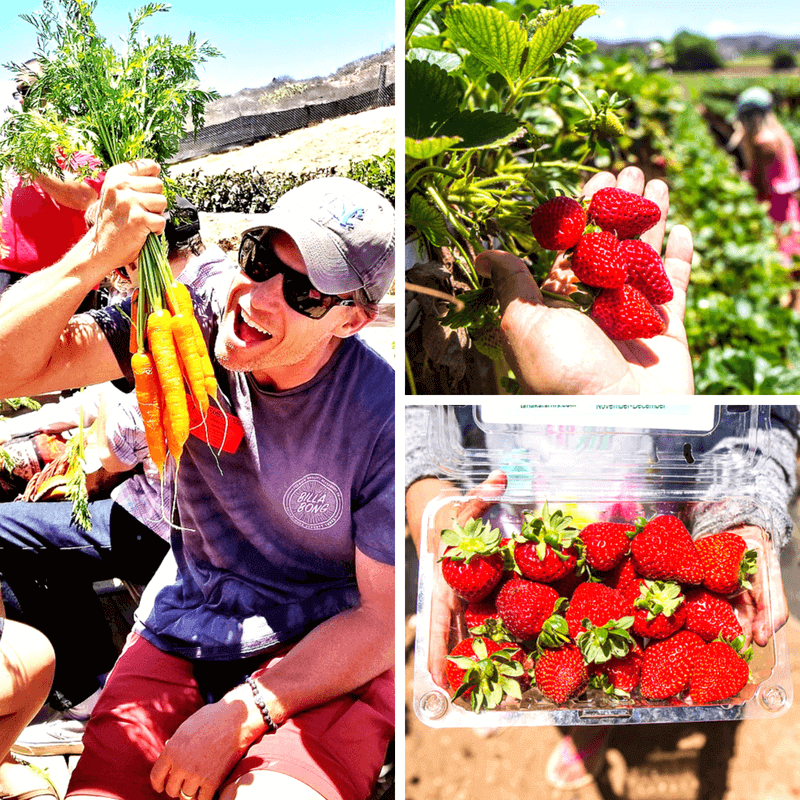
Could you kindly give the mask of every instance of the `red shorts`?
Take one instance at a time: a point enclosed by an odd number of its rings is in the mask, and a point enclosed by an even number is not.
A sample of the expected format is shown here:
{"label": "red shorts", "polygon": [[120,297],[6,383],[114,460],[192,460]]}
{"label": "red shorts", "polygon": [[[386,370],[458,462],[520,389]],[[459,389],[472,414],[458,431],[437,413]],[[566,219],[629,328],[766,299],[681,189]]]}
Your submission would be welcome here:
{"label": "red shorts", "polygon": [[[166,793],[156,793],[150,785],[149,774],[165,743],[183,721],[203,705],[193,673],[193,663],[165,653],[133,633],[113,669],[84,734],[84,750],[73,773],[67,795],[85,795],[122,800],[133,797],[142,800],[167,797]],[[280,726],[275,733],[258,738],[226,780],[224,786],[255,770],[273,770],[300,780],[329,800],[362,800],[370,794],[385,757],[386,749],[394,733],[394,670],[385,672],[355,692],[300,713]],[[267,661],[271,666],[285,654],[285,649]]]}

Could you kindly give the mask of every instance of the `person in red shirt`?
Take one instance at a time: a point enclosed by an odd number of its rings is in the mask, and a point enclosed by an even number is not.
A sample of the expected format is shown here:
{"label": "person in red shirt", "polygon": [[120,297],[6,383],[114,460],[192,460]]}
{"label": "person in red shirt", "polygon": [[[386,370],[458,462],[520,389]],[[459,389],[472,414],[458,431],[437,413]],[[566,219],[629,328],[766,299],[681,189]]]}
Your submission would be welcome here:
{"label": "person in red shirt", "polygon": [[[102,172],[97,178],[78,179],[65,176],[60,179],[41,174],[32,181],[12,172],[6,175],[6,189],[3,199],[0,226],[0,293],[17,280],[56,262],[84,235],[87,229],[84,214],[88,207],[98,198],[103,180]],[[18,76],[15,97],[22,103],[41,70],[36,59],[24,63],[26,70]],[[93,156],[77,152],[60,164],[67,174],[76,173],[83,167],[100,167],[100,162]]]}

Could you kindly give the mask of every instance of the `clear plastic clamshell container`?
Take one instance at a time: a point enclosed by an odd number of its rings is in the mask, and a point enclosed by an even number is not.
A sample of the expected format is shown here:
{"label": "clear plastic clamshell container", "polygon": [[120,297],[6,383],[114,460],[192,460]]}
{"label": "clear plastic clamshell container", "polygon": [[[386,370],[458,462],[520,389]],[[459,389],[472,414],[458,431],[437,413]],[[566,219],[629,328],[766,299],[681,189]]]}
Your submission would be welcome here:
{"label": "clear plastic clamshell container", "polygon": [[716,704],[694,705],[686,692],[669,700],[646,700],[635,689],[628,698],[614,699],[595,687],[562,704],[553,703],[535,685],[523,692],[521,700],[507,698],[498,706],[475,713],[465,698],[454,699],[445,674],[446,656],[467,634],[464,617],[465,602],[443,580],[440,558],[445,548],[439,533],[454,520],[454,513],[476,495],[473,490],[492,470],[504,470],[508,484],[501,498],[482,516],[507,537],[519,530],[523,511],[539,512],[546,501],[551,512],[562,508],[578,528],[600,520],[629,522],[668,513],[687,520],[694,539],[699,535],[691,523],[717,513],[748,520],[750,543],[760,549],[759,560],[768,620],[777,616],[780,575],[773,540],[774,521],[766,504],[740,493],[743,486],[752,486],[769,455],[770,412],[767,406],[725,406],[690,403],[514,403],[507,398],[477,406],[431,406],[428,442],[433,461],[460,490],[432,501],[424,513],[420,554],[414,673],[414,711],[421,721],[432,727],[476,727],[689,722],[778,716],[792,704],[792,687],[787,642],[782,628],[772,635],[765,647],[754,644],[748,684],[734,697]]}

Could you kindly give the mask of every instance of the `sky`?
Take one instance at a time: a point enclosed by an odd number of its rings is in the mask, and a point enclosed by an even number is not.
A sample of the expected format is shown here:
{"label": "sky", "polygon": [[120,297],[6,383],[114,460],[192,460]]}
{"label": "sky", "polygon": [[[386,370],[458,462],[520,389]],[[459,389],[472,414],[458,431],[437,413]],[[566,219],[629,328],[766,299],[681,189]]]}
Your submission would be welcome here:
{"label": "sky", "polygon": [[670,39],[680,30],[684,29],[703,34],[715,39],[727,35],[758,33],[770,33],[789,37],[800,36],[800,4],[795,0],[661,0],[657,2],[644,3],[640,0],[575,0],[579,2],[592,2],[600,6],[605,12],[603,16],[590,19],[582,25],[579,32],[582,36],[613,41],[657,38]]}
{"label": "sky", "polygon": [[[180,42],[185,42],[190,31],[221,50],[225,57],[212,60],[201,68],[200,77],[204,87],[217,89],[221,94],[232,94],[243,88],[267,85],[273,78],[287,75],[297,79],[325,76],[352,61],[381,51],[395,44],[395,0],[348,0],[341,2],[326,0],[291,0],[288,4],[265,0],[173,0],[169,12],[155,15],[146,22],[143,31],[150,35],[165,34]],[[29,58],[36,43],[34,27],[19,17],[21,13],[29,14],[41,9],[41,0],[17,0],[13,3],[4,3],[0,18],[0,63],[21,62]],[[100,33],[116,48],[121,48],[121,38],[128,31],[128,13],[145,4],[145,0],[98,0],[93,17]],[[4,98],[13,90],[13,74],[0,67],[0,92],[5,88]]]}

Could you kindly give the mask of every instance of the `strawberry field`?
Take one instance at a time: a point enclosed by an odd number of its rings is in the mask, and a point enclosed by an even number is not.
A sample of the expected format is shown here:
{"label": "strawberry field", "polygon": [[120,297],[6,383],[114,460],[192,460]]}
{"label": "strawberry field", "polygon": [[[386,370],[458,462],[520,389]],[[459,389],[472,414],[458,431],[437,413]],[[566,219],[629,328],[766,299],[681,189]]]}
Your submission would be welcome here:
{"label": "strawberry field", "polygon": [[[474,257],[485,249],[501,249],[521,257],[540,285],[558,257],[537,244],[528,225],[532,210],[556,193],[576,198],[594,173],[636,165],[650,178],[663,178],[671,189],[667,231],[679,223],[688,226],[695,244],[685,323],[697,394],[787,394],[800,392],[800,318],[786,303],[793,286],[791,271],[779,261],[772,222],[747,181],[740,176],[735,158],[720,146],[739,91],[755,81],[711,75],[696,80],[688,94],[673,76],[651,71],[632,60],[598,55],[594,41],[581,37],[580,25],[597,12],[597,6],[524,1],[514,4],[482,5],[423,2],[406,6],[406,109],[407,284],[406,376],[408,393],[488,393],[520,391],[518,381],[496,346],[499,316],[490,282],[475,271]],[[782,99],[780,119],[799,145],[798,94],[788,77],[758,80]]]}

